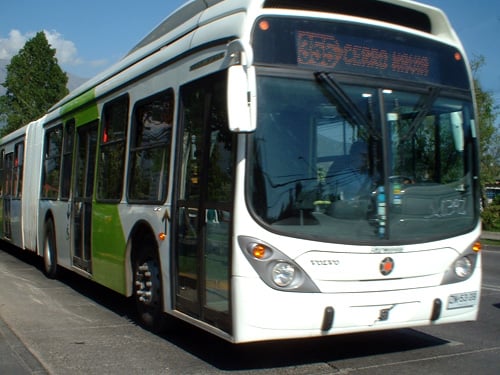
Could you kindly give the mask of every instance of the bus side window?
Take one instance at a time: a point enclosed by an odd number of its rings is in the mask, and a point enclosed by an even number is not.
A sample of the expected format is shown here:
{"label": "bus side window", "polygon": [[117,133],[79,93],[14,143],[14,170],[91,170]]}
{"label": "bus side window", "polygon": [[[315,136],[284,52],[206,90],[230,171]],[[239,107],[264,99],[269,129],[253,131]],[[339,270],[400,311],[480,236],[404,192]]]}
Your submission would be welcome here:
{"label": "bus side window", "polygon": [[128,176],[128,200],[153,203],[160,203],[165,200],[167,191],[168,173],[173,116],[174,100],[173,90],[169,89],[159,94],[154,95],[136,104],[133,115],[133,124],[131,132],[130,159],[130,168]]}
{"label": "bus side window", "polygon": [[4,191],[4,186],[5,172],[4,167],[5,151],[3,148],[0,152],[0,197],[3,197]]}
{"label": "bus side window", "polygon": [[20,142],[15,145],[15,156],[14,163],[13,178],[14,186],[13,195],[17,198],[21,198],[22,196],[23,175],[24,153],[24,143]]}
{"label": "bus side window", "polygon": [[128,125],[129,99],[128,95],[124,95],[104,105],[101,127],[100,148],[100,155],[98,163],[97,200],[113,201],[117,202],[121,199],[123,190],[123,179],[125,160],[125,149]]}
{"label": "bus side window", "polygon": [[56,199],[58,195],[59,189],[60,168],[60,164],[62,148],[62,126],[60,125],[50,129],[46,132],[44,150],[44,157],[42,181],[42,198],[51,199]]}

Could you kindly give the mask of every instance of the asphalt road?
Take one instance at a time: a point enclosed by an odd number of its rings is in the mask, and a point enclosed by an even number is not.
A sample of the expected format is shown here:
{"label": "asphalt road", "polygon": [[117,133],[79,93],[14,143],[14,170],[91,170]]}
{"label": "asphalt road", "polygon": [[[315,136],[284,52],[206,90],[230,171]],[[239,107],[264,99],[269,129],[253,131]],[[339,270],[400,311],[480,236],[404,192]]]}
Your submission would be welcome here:
{"label": "asphalt road", "polygon": [[180,323],[176,331],[160,336],[148,332],[134,323],[134,315],[126,299],[75,275],[64,273],[59,280],[48,280],[41,272],[38,259],[24,255],[17,251],[0,251],[0,374],[26,375],[67,374],[227,374],[368,374],[400,375],[411,374],[500,374],[500,248],[487,247],[484,251],[484,277],[479,321],[430,327],[338,336],[326,338],[240,345],[232,345],[192,327]]}

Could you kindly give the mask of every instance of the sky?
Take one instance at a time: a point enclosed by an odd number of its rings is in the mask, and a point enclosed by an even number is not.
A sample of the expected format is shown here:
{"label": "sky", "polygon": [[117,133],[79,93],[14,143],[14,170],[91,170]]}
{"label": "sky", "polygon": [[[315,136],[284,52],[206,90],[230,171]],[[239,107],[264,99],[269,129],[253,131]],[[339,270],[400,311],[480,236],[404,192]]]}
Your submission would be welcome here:
{"label": "sky", "polygon": [[[16,0],[3,3],[0,14],[0,59],[8,60],[19,51],[27,40],[31,38],[39,31],[45,30],[48,41],[57,51],[56,57],[64,71],[83,78],[90,78],[120,60],[123,56],[168,15],[183,4],[186,0],[72,0]],[[500,2],[491,0],[420,0],[421,2],[435,6],[444,10],[462,41],[469,59],[484,55],[485,63],[481,70],[478,78],[484,90],[491,92],[497,105],[500,106]]]}

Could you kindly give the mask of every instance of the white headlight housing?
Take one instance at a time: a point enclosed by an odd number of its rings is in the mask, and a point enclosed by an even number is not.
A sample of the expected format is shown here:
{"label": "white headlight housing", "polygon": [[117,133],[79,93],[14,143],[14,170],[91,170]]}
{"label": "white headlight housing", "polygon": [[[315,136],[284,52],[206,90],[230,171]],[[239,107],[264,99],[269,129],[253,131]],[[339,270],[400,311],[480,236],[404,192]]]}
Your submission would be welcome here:
{"label": "white headlight housing", "polygon": [[478,259],[479,255],[477,251],[470,250],[464,254],[459,255],[451,264],[443,276],[442,285],[455,283],[464,281],[470,278],[474,273]]}
{"label": "white headlight housing", "polygon": [[264,283],[271,288],[281,291],[291,292],[320,293],[319,289],[303,269],[292,259],[283,252],[279,250],[275,247],[256,238],[245,236],[238,236],[238,242],[242,251],[246,258]]}

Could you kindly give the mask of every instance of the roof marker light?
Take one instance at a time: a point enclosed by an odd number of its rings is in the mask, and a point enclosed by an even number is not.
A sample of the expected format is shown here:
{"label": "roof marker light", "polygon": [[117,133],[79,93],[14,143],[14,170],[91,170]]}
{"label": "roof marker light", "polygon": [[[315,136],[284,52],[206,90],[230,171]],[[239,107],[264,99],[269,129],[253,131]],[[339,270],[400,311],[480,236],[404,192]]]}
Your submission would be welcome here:
{"label": "roof marker light", "polygon": [[268,21],[267,20],[263,20],[259,22],[259,28],[263,31],[268,31],[270,27],[270,25]]}

